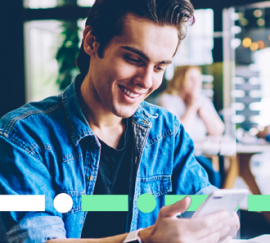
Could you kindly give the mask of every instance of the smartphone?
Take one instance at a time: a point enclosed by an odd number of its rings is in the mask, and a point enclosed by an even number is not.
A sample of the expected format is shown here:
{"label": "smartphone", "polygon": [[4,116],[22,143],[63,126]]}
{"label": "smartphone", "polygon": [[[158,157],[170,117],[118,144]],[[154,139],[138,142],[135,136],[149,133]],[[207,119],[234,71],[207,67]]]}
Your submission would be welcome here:
{"label": "smartphone", "polygon": [[199,207],[195,212],[192,217],[193,218],[199,217],[211,214],[222,211],[228,211],[229,213],[233,213],[244,199],[247,199],[248,194],[248,190],[246,189],[222,189],[214,191],[207,198]]}

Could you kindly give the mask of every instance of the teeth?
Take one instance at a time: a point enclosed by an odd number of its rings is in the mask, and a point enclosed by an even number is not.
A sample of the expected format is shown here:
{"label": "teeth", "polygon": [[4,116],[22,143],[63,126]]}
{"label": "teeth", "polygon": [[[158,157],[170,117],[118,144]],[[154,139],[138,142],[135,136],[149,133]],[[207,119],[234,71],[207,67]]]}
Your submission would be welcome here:
{"label": "teeth", "polygon": [[122,87],[121,86],[121,90],[128,96],[132,98],[135,98],[139,96],[139,94],[135,94]]}

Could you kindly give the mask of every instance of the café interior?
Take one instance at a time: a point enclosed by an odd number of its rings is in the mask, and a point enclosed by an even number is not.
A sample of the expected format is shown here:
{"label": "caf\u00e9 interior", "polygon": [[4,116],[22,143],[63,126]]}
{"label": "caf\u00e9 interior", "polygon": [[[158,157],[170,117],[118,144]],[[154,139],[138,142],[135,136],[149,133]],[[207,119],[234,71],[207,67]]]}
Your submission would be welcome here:
{"label": "caf\u00e9 interior", "polygon": [[[212,101],[215,108],[225,127],[223,134],[219,136],[207,136],[194,142],[195,150],[199,151],[211,161],[214,171],[220,175],[221,179],[220,188],[229,189],[235,189],[248,188],[250,195],[270,195],[270,143],[264,138],[256,136],[270,124],[270,1],[242,0],[205,0],[193,0],[196,23],[188,28],[187,36],[182,42],[172,64],[167,67],[162,84],[153,94],[146,99],[149,103],[158,104],[158,98],[164,91],[174,75],[174,71],[177,67],[186,65],[199,66],[202,72],[202,80],[201,93]],[[0,40],[1,62],[0,117],[12,110],[29,102],[38,101],[53,95],[57,95],[67,87],[79,72],[74,62],[78,51],[86,16],[95,0],[18,0],[1,2],[0,26],[2,31]],[[264,211],[249,211],[247,200],[240,205],[239,213],[241,224],[237,237],[243,239],[247,239],[264,234],[270,234],[270,212]]]}

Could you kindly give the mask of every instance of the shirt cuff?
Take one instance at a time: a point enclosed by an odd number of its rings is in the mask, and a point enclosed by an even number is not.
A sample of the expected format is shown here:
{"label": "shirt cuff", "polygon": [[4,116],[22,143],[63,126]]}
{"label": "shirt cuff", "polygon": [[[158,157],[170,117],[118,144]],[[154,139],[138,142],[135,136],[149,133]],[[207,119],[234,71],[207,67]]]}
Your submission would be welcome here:
{"label": "shirt cuff", "polygon": [[209,195],[210,193],[214,191],[219,190],[217,187],[210,185],[206,187],[205,187],[198,191],[195,195]]}
{"label": "shirt cuff", "polygon": [[64,227],[64,224],[61,218],[56,216],[38,216],[24,219],[10,229],[7,233],[7,239],[9,243],[44,243],[52,239],[66,239],[66,231]]}

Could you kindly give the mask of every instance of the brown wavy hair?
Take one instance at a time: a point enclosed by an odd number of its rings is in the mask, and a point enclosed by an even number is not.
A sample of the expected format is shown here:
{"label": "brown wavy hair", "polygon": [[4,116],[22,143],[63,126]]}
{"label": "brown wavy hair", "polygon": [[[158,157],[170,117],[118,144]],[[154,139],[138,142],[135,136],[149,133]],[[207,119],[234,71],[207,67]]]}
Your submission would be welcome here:
{"label": "brown wavy hair", "polygon": [[[191,25],[195,22],[193,5],[191,4],[189,0],[96,0],[96,1],[89,13],[86,24],[90,26],[93,34],[96,38],[96,40],[99,44],[98,54],[101,59],[105,49],[114,36],[121,36],[124,28],[124,23],[126,15],[130,13],[142,18],[147,18],[162,26],[165,25],[175,26],[178,30],[178,47],[182,39],[184,39],[186,35],[186,23],[190,23]],[[86,75],[88,71],[90,63],[90,56],[86,54],[82,43],[76,62],[81,74]]]}
{"label": "brown wavy hair", "polygon": [[170,94],[174,94],[185,87],[186,81],[186,75],[189,70],[193,68],[194,68],[198,69],[202,74],[201,68],[197,66],[187,65],[183,66],[176,67],[173,78],[169,81],[167,83],[167,87],[164,93]]}

